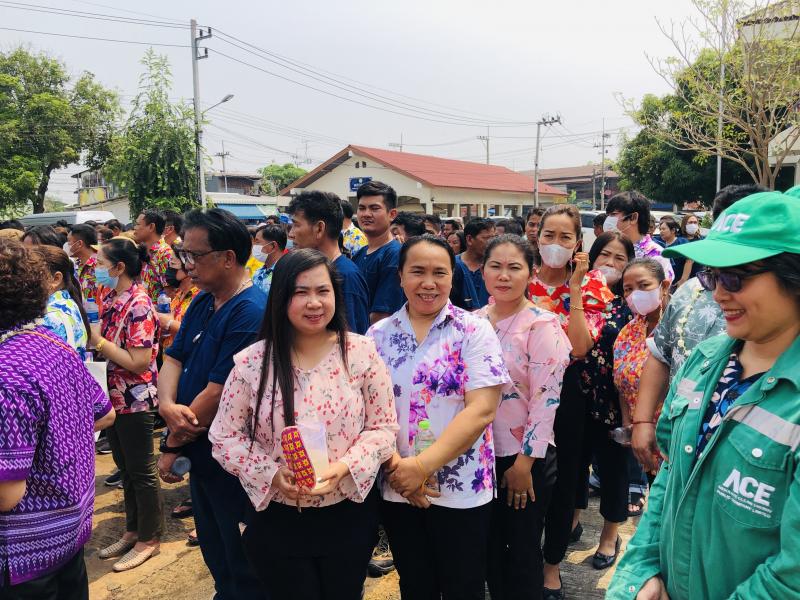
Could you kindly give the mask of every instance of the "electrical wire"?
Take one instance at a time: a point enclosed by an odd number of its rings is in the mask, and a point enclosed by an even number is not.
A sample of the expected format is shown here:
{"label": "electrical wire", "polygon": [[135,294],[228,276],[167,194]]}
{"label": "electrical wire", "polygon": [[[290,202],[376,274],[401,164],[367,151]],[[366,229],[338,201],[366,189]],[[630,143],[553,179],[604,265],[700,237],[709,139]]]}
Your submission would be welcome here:
{"label": "electrical wire", "polygon": [[189,25],[181,25],[174,23],[114,15],[67,9],[43,5],[15,2],[8,0],[3,0],[0,5],[4,7],[19,10],[63,16],[103,21],[159,27],[182,29],[188,29]]}
{"label": "electrical wire", "polygon": [[73,34],[39,31],[6,27],[0,27],[0,30],[29,33],[34,34],[71,38],[118,43],[122,43],[140,45],[157,46],[181,48],[190,48],[191,46],[187,44],[184,45],[155,42],[148,42],[129,40],[125,40],[110,38],[105,38]]}

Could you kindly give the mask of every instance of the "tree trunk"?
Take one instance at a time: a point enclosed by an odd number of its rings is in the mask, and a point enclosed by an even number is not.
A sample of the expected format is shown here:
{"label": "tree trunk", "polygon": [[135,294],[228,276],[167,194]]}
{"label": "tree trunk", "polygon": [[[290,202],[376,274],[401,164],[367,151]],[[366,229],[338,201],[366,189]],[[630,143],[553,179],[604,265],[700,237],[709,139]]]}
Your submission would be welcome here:
{"label": "tree trunk", "polygon": [[51,174],[55,167],[54,163],[50,163],[43,168],[42,173],[42,178],[37,190],[36,196],[33,200],[33,214],[44,213],[44,203],[45,197],[49,184]]}

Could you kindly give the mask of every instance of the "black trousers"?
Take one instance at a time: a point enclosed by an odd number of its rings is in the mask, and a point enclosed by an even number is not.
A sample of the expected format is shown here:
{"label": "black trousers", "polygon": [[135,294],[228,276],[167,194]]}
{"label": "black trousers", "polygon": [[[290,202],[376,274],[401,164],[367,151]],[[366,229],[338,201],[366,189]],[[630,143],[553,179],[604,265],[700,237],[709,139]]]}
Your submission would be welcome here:
{"label": "black trousers", "polygon": [[[491,503],[493,507],[488,556],[488,575],[487,580],[492,600],[540,600],[543,592],[543,557],[541,543],[545,517],[556,478],[556,449],[550,446],[545,457],[535,461],[531,472],[536,501],[528,501],[524,509],[515,509],[507,505],[508,489],[498,488],[498,497]],[[503,473],[514,464],[515,456],[496,458],[496,470],[498,483],[502,481]]]}
{"label": "black trousers", "polygon": [[405,503],[383,501],[380,506],[383,525],[387,533],[393,557],[400,579],[400,591],[402,600],[485,600],[485,589],[487,552],[492,506],[491,502],[475,508],[461,509],[431,506],[427,509],[419,509]]}
{"label": "black trousers", "polygon": [[301,513],[293,506],[272,502],[265,509],[252,517],[242,537],[246,555],[271,600],[359,600],[373,548],[377,540],[379,505],[378,489],[374,487],[363,504],[346,500],[323,508],[304,508]]}
{"label": "black trousers", "polygon": [[628,458],[631,453],[630,449],[621,445],[609,438],[610,426],[588,418],[585,427],[583,455],[581,469],[578,474],[576,508],[583,509],[588,508],[588,469],[594,455],[601,474],[600,503],[600,513],[608,522],[621,523],[627,520],[629,479]]}
{"label": "black trousers", "polygon": [[565,556],[572,528],[578,474],[581,468],[584,430],[586,419],[586,398],[580,389],[577,363],[573,363],[565,370],[560,401],[554,423],[554,433],[557,461],[557,477],[545,522],[545,540],[543,550],[544,558],[547,563],[553,565],[559,564]]}
{"label": "black trousers", "polygon": [[65,564],[57,571],[30,581],[13,586],[8,585],[7,575],[3,586],[0,586],[0,600],[89,600],[88,579],[84,559],[84,553],[82,548]]}

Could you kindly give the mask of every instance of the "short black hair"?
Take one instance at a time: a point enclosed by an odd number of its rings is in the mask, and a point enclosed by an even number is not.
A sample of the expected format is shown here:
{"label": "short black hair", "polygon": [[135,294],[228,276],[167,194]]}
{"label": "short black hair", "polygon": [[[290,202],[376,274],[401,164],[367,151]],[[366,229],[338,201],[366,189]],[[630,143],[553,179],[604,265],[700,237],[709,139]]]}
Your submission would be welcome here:
{"label": "short black hair", "polygon": [[448,224],[452,226],[455,232],[456,231],[461,230],[461,226],[460,222],[454,219],[445,219],[443,222],[443,226]]}
{"label": "short black hair", "polygon": [[377,196],[381,196],[387,211],[391,210],[397,207],[397,195],[395,190],[390,186],[384,183],[377,181],[370,181],[361,185],[356,192],[357,199],[359,200],[363,197]]}
{"label": "short black hair", "polygon": [[265,220],[268,224],[271,220],[272,221],[277,225],[281,225],[281,221],[279,216],[277,215],[268,215]]}
{"label": "short black hair", "polygon": [[55,229],[49,225],[40,225],[27,230],[22,237],[22,241],[30,237],[38,244],[55,246],[57,248],[62,248],[66,240],[64,235],[55,231]]}
{"label": "short black hair", "polygon": [[260,232],[264,239],[271,242],[276,242],[281,250],[285,250],[287,243],[287,235],[285,229],[278,225],[265,225],[258,228],[256,233]]}
{"label": "short black hair", "polygon": [[417,214],[406,212],[400,212],[390,224],[404,227],[406,237],[419,236],[424,235],[426,231],[424,224],[424,218]]}
{"label": "short black hair", "polygon": [[149,225],[154,223],[155,227],[155,231],[158,236],[162,235],[164,231],[166,223],[164,215],[161,211],[153,209],[146,209],[140,213],[144,218],[144,222]]}
{"label": "short black hair", "polygon": [[238,264],[244,266],[250,258],[252,247],[250,236],[245,225],[230,212],[222,209],[215,208],[205,211],[195,209],[188,212],[184,215],[184,232],[194,228],[201,228],[206,230],[208,237],[208,243],[213,251],[226,251],[230,250],[234,252]]}
{"label": "short black hair", "polygon": [[521,236],[523,233],[523,229],[519,225],[514,219],[502,219],[495,222],[495,227],[501,226],[504,227],[504,234],[509,234]]}
{"label": "short black hair", "polygon": [[292,198],[287,209],[288,214],[292,215],[301,210],[305,218],[312,225],[320,221],[325,224],[325,235],[332,240],[337,240],[342,228],[344,218],[341,199],[335,193],[316,190],[312,191],[305,191]]}
{"label": "short black hair", "polygon": [[454,230],[446,237],[448,241],[449,237],[454,235],[458,238],[460,246],[459,254],[466,251],[466,242],[464,232],[460,230]]}
{"label": "short black hair", "polygon": [[531,209],[527,212],[525,216],[525,220],[526,222],[533,216],[537,216],[541,217],[544,215],[545,209],[540,207],[539,207]]}
{"label": "short black hair", "polygon": [[165,225],[171,225],[175,231],[177,235],[181,235],[183,227],[183,218],[181,214],[176,211],[171,209],[166,210],[162,211],[163,216],[165,220]]}
{"label": "short black hair", "polygon": [[429,244],[443,248],[448,254],[450,261],[451,270],[455,270],[455,255],[452,249],[447,242],[440,237],[425,233],[425,234],[408,238],[404,243],[401,248],[399,256],[398,268],[402,271],[407,258],[408,251],[417,244],[425,242]]}
{"label": "short black hair", "polygon": [[485,230],[490,230],[495,228],[495,222],[491,219],[478,217],[471,220],[465,225],[464,230],[465,237],[475,237]]}
{"label": "short black hair", "polygon": [[70,233],[73,237],[82,240],[86,246],[92,246],[97,244],[97,234],[95,228],[85,224],[79,224],[72,227]]}
{"label": "short black hair", "polygon": [[431,224],[435,226],[437,230],[441,230],[442,220],[438,215],[432,214],[424,214],[423,217],[423,221]]}
{"label": "short black hair", "polygon": [[352,205],[349,200],[342,200],[341,204],[344,217],[348,219],[352,219],[354,215],[354,210]]}
{"label": "short black hair", "polygon": [[651,202],[646,196],[635,190],[619,192],[609,200],[606,209],[606,215],[616,212],[620,212],[627,216],[637,212],[638,215],[637,227],[639,233],[643,235],[648,232],[650,223],[650,210]]}
{"label": "short black hair", "polygon": [[712,205],[712,216],[715,221],[728,208],[737,201],[752,194],[769,191],[766,187],[756,184],[744,184],[742,185],[729,185],[721,189],[714,198]]}
{"label": "short black hair", "polygon": [[4,221],[0,224],[0,230],[5,229],[15,229],[19,231],[23,231],[24,233],[25,228],[19,220],[15,219],[12,219]]}
{"label": "short black hair", "polygon": [[660,219],[660,224],[664,224],[677,235],[680,233],[681,226],[673,217],[666,215]]}
{"label": "short black hair", "polygon": [[604,213],[599,213],[592,219],[593,226],[598,227],[602,227],[607,217],[608,216]]}
{"label": "short black hair", "polygon": [[115,219],[110,219],[104,223],[105,226],[111,229],[117,229],[124,232],[125,228],[119,220]]}

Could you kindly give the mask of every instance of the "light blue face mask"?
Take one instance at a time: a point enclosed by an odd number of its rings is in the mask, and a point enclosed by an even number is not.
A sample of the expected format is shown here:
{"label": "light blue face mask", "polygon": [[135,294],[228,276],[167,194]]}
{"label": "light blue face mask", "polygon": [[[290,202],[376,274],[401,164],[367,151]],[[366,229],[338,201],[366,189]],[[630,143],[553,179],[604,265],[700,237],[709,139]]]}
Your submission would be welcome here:
{"label": "light blue face mask", "polygon": [[294,246],[294,241],[291,239],[287,239],[286,249],[292,249]]}
{"label": "light blue face mask", "polygon": [[95,270],[95,277],[98,284],[102,286],[114,289],[117,286],[119,278],[117,277],[110,276],[109,269],[105,267],[97,266]]}

